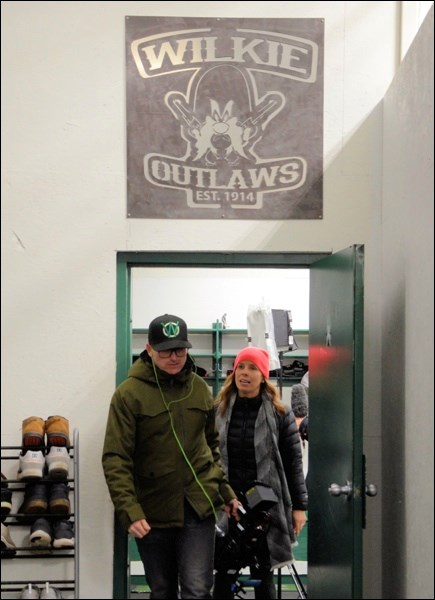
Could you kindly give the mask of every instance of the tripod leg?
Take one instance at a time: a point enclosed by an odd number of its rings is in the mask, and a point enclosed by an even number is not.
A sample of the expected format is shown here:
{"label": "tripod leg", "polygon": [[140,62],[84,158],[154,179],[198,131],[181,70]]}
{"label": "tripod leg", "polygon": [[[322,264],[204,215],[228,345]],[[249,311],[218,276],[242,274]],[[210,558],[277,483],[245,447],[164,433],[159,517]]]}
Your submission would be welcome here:
{"label": "tripod leg", "polygon": [[290,573],[292,577],[299,595],[299,598],[304,599],[308,598],[307,597],[306,591],[297,571],[293,563],[289,567]]}

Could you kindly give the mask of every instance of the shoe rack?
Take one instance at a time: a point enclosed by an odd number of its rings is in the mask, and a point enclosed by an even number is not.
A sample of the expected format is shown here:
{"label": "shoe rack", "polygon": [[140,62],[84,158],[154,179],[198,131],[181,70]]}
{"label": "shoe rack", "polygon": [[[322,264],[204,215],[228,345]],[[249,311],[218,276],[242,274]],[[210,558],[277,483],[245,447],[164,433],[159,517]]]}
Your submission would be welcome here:
{"label": "shoe rack", "polygon": [[[74,428],[71,445],[67,447],[69,458],[69,470],[67,479],[49,479],[46,475],[41,479],[30,481],[23,481],[7,474],[13,473],[17,474],[19,459],[22,450],[22,446],[1,446],[2,473],[7,477],[2,480],[2,485],[12,492],[12,510],[4,517],[2,507],[2,524],[8,528],[9,544],[5,547],[2,530],[2,539],[1,598],[9,598],[32,597],[25,595],[21,596],[22,591],[29,583],[37,589],[46,588],[46,583],[60,591],[63,598],[80,598],[79,585],[79,439],[78,430]],[[68,484],[69,490],[68,494],[70,513],[61,515],[45,514],[30,515],[17,512],[22,505],[27,484],[35,482],[47,485],[63,482]],[[74,526],[74,547],[37,546],[30,544],[29,537],[33,521],[41,516],[51,523],[61,520],[67,520]],[[44,456],[48,448],[44,445],[42,448]],[[14,461],[13,466],[9,461]]]}

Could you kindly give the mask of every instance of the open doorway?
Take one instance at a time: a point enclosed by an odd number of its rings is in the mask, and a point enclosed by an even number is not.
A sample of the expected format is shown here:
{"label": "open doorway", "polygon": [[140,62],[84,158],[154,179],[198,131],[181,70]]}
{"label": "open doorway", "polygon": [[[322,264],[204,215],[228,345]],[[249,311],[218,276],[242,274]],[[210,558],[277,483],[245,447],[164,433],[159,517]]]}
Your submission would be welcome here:
{"label": "open doorway", "polygon": [[[197,267],[142,267],[132,268],[131,290],[132,360],[137,358],[146,345],[148,323],[158,315],[166,313],[180,315],[188,324],[189,340],[193,345],[189,352],[201,374],[209,384],[211,393],[215,397],[232,367],[235,355],[249,342],[247,320],[248,310],[255,312],[256,308],[280,309],[290,316],[293,340],[279,355],[279,361],[276,365],[271,360],[271,378],[281,390],[282,399],[287,405],[291,406],[291,387],[300,381],[308,369],[309,289],[309,268],[280,269],[240,268],[225,268],[213,269]],[[149,592],[144,577],[143,566],[134,540],[129,539],[129,591],[135,595]],[[305,527],[294,550],[297,571],[304,581],[307,573],[307,527]],[[294,584],[287,570],[275,574],[276,581],[283,593],[294,591]],[[304,442],[306,449],[304,453],[304,471],[307,458],[308,443]],[[274,340],[266,340],[274,346],[277,359],[278,353]],[[264,345],[260,341],[253,345]]]}
{"label": "open doorway", "polygon": [[[215,322],[240,332],[239,347],[247,344],[243,336],[246,329],[246,311],[248,304],[263,301],[271,303],[273,308],[291,310],[295,320],[293,326],[296,335],[305,335],[306,342],[302,344],[302,351],[308,360],[309,267],[312,263],[324,257],[327,253],[179,253],[170,252],[166,253],[122,253],[118,254],[117,351],[117,383],[121,382],[126,376],[128,368],[136,351],[135,342],[142,342],[140,335],[146,335],[147,324],[159,313],[178,311],[186,320],[190,329],[212,330]],[[114,598],[130,598],[130,549],[125,534],[115,525],[114,578]],[[296,309],[297,285],[301,285],[300,298],[304,307]],[[192,293],[193,281],[197,281],[194,287],[202,292],[196,298]],[[238,289],[244,279],[242,303]],[[186,295],[184,304],[180,302],[180,293]],[[212,287],[215,291],[211,303]],[[217,294],[217,287],[221,293]]]}

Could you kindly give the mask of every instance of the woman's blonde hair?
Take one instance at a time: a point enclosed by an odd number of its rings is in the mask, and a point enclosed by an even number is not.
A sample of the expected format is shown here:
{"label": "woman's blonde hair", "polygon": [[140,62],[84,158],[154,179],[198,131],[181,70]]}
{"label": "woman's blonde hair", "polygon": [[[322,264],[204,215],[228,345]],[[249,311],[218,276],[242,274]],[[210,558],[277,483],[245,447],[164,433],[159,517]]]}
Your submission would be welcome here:
{"label": "woman's blonde hair", "polygon": [[[215,404],[219,413],[223,416],[228,409],[231,398],[237,390],[234,370],[226,379],[215,400]],[[261,396],[265,392],[270,399],[277,413],[282,414],[288,411],[288,407],[282,402],[280,392],[276,385],[266,379],[261,383],[260,392]]]}

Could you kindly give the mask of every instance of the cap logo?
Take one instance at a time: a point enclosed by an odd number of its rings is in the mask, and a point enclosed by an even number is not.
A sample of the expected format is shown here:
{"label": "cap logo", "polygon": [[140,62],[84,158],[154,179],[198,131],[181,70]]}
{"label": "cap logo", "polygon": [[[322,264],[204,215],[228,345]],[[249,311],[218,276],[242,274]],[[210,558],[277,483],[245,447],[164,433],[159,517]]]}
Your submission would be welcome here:
{"label": "cap logo", "polygon": [[173,338],[178,336],[180,332],[179,323],[177,322],[170,322],[166,323],[161,323],[164,336],[168,337],[169,338]]}

